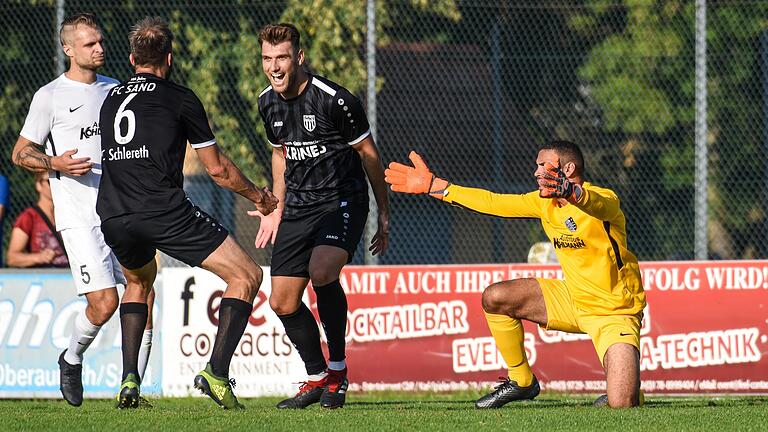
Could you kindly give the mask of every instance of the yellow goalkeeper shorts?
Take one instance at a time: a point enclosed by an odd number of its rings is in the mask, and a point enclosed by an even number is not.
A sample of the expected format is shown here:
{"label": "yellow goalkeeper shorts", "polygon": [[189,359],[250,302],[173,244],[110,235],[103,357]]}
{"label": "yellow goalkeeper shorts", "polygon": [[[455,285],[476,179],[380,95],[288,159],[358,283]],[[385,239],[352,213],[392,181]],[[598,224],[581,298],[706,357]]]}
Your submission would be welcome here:
{"label": "yellow goalkeeper shorts", "polygon": [[558,280],[537,278],[545,301],[548,319],[545,329],[550,330],[557,330],[572,333],[584,333],[590,336],[602,365],[605,354],[610,346],[617,343],[628,343],[640,350],[640,332],[642,317],[642,312],[636,315],[595,315],[575,307],[565,280]]}

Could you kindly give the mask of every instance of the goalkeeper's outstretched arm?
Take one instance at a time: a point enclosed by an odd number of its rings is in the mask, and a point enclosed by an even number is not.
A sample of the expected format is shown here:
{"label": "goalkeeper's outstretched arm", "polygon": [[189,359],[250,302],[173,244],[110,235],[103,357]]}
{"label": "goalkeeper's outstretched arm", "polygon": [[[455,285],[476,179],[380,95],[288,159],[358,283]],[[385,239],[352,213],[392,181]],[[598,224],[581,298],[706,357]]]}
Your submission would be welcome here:
{"label": "goalkeeper's outstretched arm", "polygon": [[385,180],[390,186],[392,191],[413,194],[428,194],[434,198],[481,213],[505,217],[539,217],[539,208],[536,203],[536,194],[497,194],[484,189],[464,187],[452,184],[448,181],[437,176],[429,169],[421,156],[413,151],[408,156],[414,166],[409,166],[396,162],[391,162],[385,173]]}

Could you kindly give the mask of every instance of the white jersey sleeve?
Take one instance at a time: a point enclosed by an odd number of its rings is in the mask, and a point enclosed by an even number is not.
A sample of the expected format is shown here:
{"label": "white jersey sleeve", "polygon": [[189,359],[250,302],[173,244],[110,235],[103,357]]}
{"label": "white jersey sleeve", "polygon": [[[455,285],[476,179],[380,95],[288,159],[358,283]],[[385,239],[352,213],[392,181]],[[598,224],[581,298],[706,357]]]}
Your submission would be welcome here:
{"label": "white jersey sleeve", "polygon": [[46,140],[50,134],[53,122],[53,111],[52,90],[50,86],[46,86],[39,89],[35,94],[33,98],[23,127],[20,133],[20,136],[39,145],[44,145]]}

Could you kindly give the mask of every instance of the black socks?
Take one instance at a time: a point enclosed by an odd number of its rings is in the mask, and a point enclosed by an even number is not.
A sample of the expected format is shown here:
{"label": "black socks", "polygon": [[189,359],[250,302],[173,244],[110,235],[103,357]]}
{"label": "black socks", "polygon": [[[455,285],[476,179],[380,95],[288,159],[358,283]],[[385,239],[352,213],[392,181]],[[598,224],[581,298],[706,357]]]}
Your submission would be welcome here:
{"label": "black socks", "polygon": [[228,378],[230,364],[236,348],[245,331],[248,321],[253,309],[253,305],[245,301],[235,298],[222,298],[219,310],[219,323],[216,338],[210,360],[212,371],[217,377],[224,378]]}
{"label": "black socks", "polygon": [[347,322],[347,316],[348,306],[346,297],[342,287],[338,279],[324,286],[314,286],[317,299],[317,305],[319,314],[326,336],[328,345],[330,361],[341,361],[345,359],[345,337]]}
{"label": "black socks", "polygon": [[321,349],[319,332],[315,318],[305,304],[302,302],[298,310],[292,314],[284,315],[278,315],[284,326],[287,334],[298,351],[301,358],[305,364],[308,375],[316,375],[324,372],[327,366]]}
{"label": "black socks", "polygon": [[144,303],[122,303],[120,306],[120,317],[122,336],[122,349],[123,371],[122,379],[124,380],[129,373],[134,373],[137,378],[139,378],[138,367],[138,356],[141,343],[148,316],[148,306]]}

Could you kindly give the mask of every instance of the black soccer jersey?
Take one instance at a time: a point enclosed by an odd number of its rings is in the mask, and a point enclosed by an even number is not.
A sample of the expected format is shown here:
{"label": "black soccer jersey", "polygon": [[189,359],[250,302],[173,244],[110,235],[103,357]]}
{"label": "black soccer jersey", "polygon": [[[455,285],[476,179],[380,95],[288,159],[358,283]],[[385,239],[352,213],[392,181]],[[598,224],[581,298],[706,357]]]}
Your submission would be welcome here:
{"label": "black soccer jersey", "polygon": [[300,95],[287,101],[269,87],[258,97],[259,111],[264,122],[268,139],[274,147],[282,147],[286,162],[285,182],[286,190],[284,218],[297,217],[305,208],[322,206],[341,201],[364,203],[368,200],[366,179],[360,157],[352,145],[360,142],[370,134],[370,127],[360,101],[346,89],[322,77],[310,75],[308,83]]}
{"label": "black soccer jersey", "polygon": [[157,212],[171,209],[184,203],[186,196],[183,190],[183,179],[182,168],[187,140],[194,149],[216,144],[204,107],[196,95],[189,89],[151,74],[141,73],[113,88],[103,103],[100,113],[102,160],[103,171],[97,202],[97,211],[102,221],[123,214]]}

